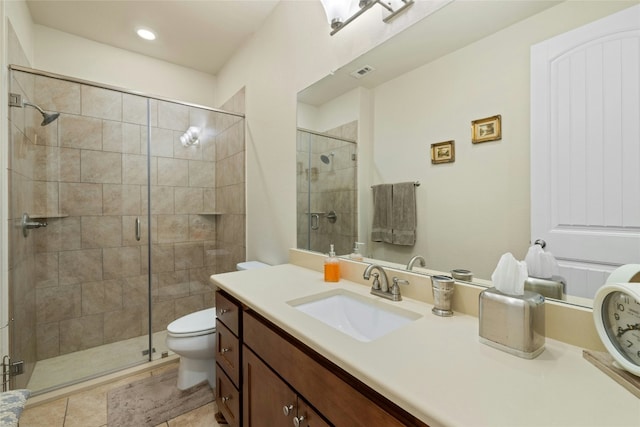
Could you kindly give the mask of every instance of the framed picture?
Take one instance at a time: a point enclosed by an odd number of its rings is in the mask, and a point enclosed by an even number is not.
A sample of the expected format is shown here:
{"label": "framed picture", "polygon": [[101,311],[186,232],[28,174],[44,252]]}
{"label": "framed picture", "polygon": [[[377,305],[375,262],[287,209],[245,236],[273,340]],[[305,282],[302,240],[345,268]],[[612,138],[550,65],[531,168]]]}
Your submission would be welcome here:
{"label": "framed picture", "polygon": [[479,143],[498,140],[501,140],[501,115],[496,115],[494,116],[473,121],[472,122],[472,143]]}
{"label": "framed picture", "polygon": [[432,164],[445,163],[455,162],[455,142],[452,140],[443,142],[431,144],[431,160]]}

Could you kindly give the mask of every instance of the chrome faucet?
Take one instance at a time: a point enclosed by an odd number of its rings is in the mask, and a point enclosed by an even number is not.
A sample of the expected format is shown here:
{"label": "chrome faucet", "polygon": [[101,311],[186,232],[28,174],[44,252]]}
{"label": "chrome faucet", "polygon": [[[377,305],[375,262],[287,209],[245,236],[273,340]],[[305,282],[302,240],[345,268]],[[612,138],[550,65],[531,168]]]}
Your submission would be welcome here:
{"label": "chrome faucet", "polygon": [[419,255],[413,256],[407,265],[406,270],[411,271],[416,261],[420,260],[420,266],[425,268],[426,264],[424,257]]}
{"label": "chrome faucet", "polygon": [[393,277],[393,283],[391,287],[389,287],[388,277],[384,269],[380,266],[376,264],[370,264],[365,268],[363,275],[364,279],[369,280],[374,269],[377,269],[379,273],[373,273],[374,279],[371,289],[371,294],[395,301],[399,301],[402,299],[399,284],[407,285],[410,283],[406,280]]}

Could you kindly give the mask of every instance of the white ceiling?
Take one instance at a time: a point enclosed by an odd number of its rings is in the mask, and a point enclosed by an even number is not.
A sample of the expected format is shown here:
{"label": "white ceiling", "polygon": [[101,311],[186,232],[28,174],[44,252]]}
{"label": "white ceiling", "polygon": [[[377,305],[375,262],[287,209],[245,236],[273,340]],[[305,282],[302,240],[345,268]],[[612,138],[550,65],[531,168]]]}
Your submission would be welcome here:
{"label": "white ceiling", "polygon": [[[65,0],[26,0],[34,23],[99,42],[215,75],[234,53],[261,25],[280,0],[152,0],[130,1],[114,0],[110,1],[94,0],[73,1]],[[151,28],[157,33],[157,39],[152,42],[140,39],[134,31],[139,27]]]}

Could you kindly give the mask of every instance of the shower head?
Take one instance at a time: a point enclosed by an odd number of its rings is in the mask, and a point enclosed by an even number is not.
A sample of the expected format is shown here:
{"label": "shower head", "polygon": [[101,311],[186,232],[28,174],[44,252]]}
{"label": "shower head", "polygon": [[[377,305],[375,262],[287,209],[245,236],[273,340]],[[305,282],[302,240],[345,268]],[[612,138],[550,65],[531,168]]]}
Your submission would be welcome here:
{"label": "shower head", "polygon": [[54,121],[59,117],[60,113],[55,112],[53,113],[48,113],[38,106],[27,101],[23,101],[23,106],[30,106],[36,109],[41,113],[43,117],[43,121],[41,122],[41,126],[45,126],[53,122]]}
{"label": "shower head", "polygon": [[324,164],[330,164],[331,160],[333,159],[334,153],[335,152],[332,152],[328,155],[330,156],[324,155],[324,154],[320,156],[321,160]]}

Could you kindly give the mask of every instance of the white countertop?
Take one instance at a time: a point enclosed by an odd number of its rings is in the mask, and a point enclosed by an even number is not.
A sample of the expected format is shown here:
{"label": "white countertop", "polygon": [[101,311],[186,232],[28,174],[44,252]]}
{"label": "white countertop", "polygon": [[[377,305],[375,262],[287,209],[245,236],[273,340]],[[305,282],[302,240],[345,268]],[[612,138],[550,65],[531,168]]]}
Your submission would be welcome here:
{"label": "white countertop", "polygon": [[[444,318],[433,315],[429,304],[406,298],[399,302],[388,301],[369,294],[369,287],[342,279],[339,283],[324,283],[322,273],[289,264],[262,269],[212,275],[213,281],[225,291],[432,427],[441,426],[640,426],[640,400],[583,358],[582,349],[547,338],[544,352],[534,360],[522,359],[478,342],[478,318],[457,313],[452,317]],[[371,342],[358,341],[295,309],[286,302],[337,288],[341,288],[422,314],[421,318],[391,333]]]}

